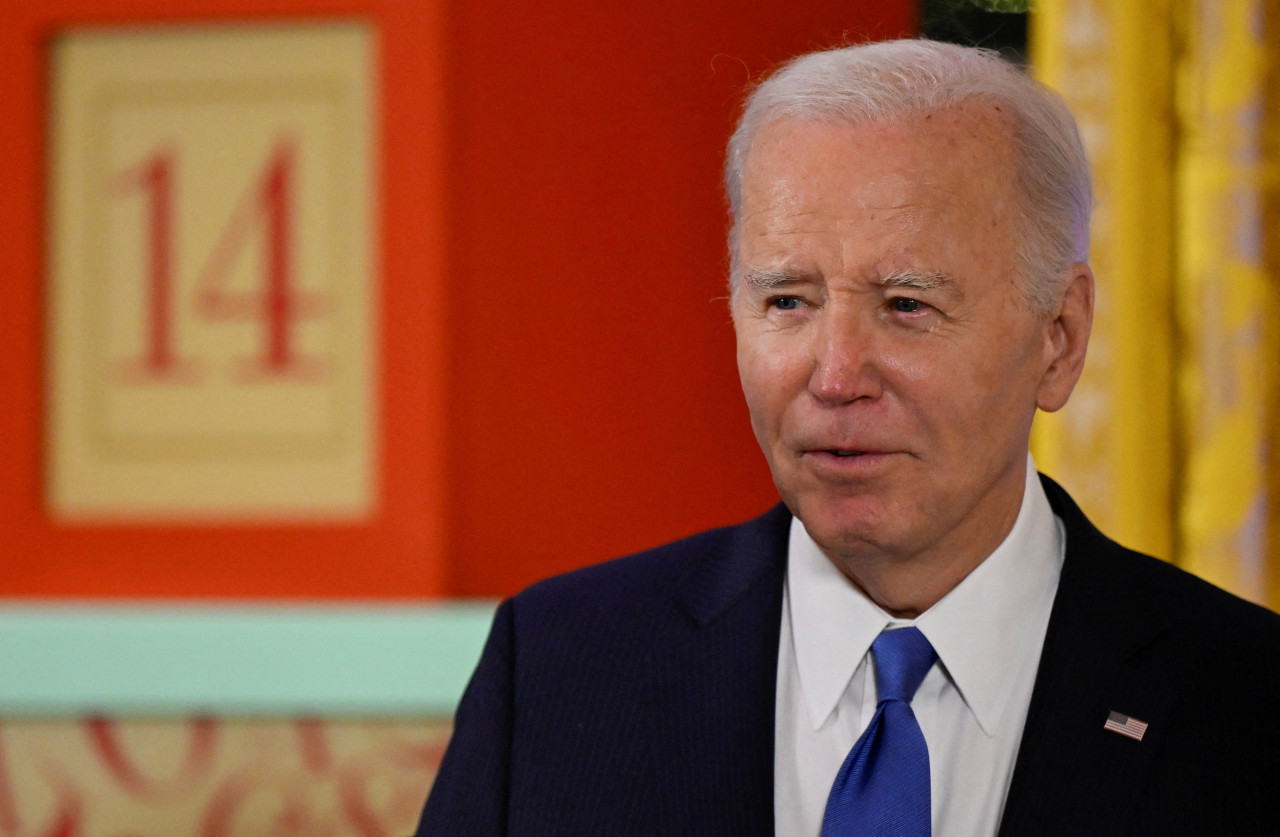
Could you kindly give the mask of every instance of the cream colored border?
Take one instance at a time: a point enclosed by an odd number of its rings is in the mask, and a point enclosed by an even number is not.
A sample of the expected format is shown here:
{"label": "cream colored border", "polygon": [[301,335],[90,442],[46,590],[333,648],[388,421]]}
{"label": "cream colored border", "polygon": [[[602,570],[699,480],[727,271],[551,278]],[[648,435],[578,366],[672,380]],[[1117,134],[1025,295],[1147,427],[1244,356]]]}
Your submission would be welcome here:
{"label": "cream colored border", "polygon": [[[70,31],[53,48],[52,81],[49,348],[48,502],[54,517],[67,522],[192,522],[369,520],[374,513],[377,484],[376,282],[373,249],[373,29],[366,24],[345,23],[219,27],[152,27],[134,30]],[[111,417],[112,369],[106,331],[111,326],[107,268],[104,184],[110,178],[107,115],[114,106],[197,108],[210,103],[273,103],[323,111],[330,152],[324,163],[329,191],[319,198],[324,212],[299,211],[299,226],[318,216],[325,227],[310,233],[325,249],[326,274],[310,280],[331,294],[335,321],[326,333],[333,362],[325,397],[331,419],[320,418],[309,428],[289,426],[247,432],[241,427],[221,428],[197,407],[182,408],[180,396],[157,397],[164,418],[138,428]],[[280,386],[267,404],[284,404],[294,391]],[[228,123],[225,135],[202,137],[200,142],[227,143],[236,126]]]}

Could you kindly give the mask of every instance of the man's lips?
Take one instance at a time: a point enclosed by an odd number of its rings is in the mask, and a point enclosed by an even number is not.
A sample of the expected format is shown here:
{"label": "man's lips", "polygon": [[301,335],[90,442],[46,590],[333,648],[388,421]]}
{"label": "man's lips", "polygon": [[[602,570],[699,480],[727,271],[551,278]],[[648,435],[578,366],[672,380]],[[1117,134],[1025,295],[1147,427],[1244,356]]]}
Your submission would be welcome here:
{"label": "man's lips", "polygon": [[803,454],[815,454],[846,458],[882,455],[892,452],[888,450],[868,447],[840,446],[835,447],[815,446],[809,447],[801,448]]}
{"label": "man's lips", "polygon": [[893,451],[883,449],[839,446],[841,447],[815,447],[802,450],[801,458],[810,461],[822,470],[830,470],[832,474],[861,474],[871,469],[876,470],[892,458]]}

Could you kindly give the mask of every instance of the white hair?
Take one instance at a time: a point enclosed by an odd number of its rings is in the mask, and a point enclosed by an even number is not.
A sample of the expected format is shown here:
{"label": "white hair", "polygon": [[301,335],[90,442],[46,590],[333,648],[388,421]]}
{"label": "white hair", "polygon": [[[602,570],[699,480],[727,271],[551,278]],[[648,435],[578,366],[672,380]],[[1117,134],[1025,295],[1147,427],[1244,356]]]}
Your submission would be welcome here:
{"label": "white hair", "polygon": [[1060,96],[990,50],[919,39],[907,39],[844,47],[800,56],[776,71],[751,93],[727,149],[725,180],[732,222],[729,239],[731,291],[736,295],[740,276],[739,248],[743,171],[755,134],[766,125],[785,119],[861,124],[901,119],[979,99],[1004,104],[1011,113],[1014,136],[1015,167],[1023,213],[1017,254],[1023,273],[1023,291],[1031,309],[1050,312],[1061,290],[1058,279],[1069,265],[1087,260],[1092,194],[1087,160],[1075,121]]}

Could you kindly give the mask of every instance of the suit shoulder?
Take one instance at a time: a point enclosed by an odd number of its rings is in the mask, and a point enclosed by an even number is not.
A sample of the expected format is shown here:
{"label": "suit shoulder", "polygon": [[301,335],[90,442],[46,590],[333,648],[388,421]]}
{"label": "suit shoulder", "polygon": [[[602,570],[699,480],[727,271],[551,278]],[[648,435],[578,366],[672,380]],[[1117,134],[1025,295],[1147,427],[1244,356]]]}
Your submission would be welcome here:
{"label": "suit shoulder", "polygon": [[587,611],[610,610],[635,604],[656,596],[667,595],[688,578],[711,565],[725,563],[750,565],[753,553],[772,561],[779,532],[784,537],[791,517],[784,507],[777,506],[759,517],[740,524],[711,529],[649,549],[554,576],[535,583],[515,596],[513,602],[517,609],[578,607]]}
{"label": "suit shoulder", "polygon": [[1139,591],[1154,604],[1161,606],[1175,624],[1216,644],[1218,640],[1242,640],[1249,646],[1251,654],[1273,653],[1280,662],[1280,614],[1230,593],[1195,575],[1160,559],[1120,547],[1124,561],[1131,565]]}
{"label": "suit shoulder", "polygon": [[1215,636],[1224,631],[1243,631],[1280,649],[1280,615],[1228,592],[1166,561],[1122,546],[1098,531],[1064,490],[1050,479],[1041,477],[1053,510],[1066,525],[1068,560],[1063,571],[1063,581],[1081,596],[1082,600],[1125,607],[1149,618],[1169,619],[1170,623],[1193,627],[1196,633]]}

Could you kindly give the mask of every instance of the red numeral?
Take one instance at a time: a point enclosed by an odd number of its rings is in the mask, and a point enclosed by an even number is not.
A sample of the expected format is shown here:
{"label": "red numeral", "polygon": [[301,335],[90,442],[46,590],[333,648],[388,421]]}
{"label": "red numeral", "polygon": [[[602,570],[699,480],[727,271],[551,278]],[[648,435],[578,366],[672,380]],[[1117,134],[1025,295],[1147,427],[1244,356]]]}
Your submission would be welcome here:
{"label": "red numeral", "polygon": [[122,191],[141,190],[146,198],[146,255],[147,275],[144,283],[145,341],[141,357],[127,365],[132,374],[139,372],[147,378],[166,378],[189,369],[189,364],[179,362],[174,352],[173,283],[173,251],[174,229],[173,217],[174,189],[173,177],[174,157],[171,152],[162,151],[125,173],[119,181]]}
{"label": "red numeral", "polygon": [[[320,369],[318,360],[300,357],[296,349],[294,328],[301,319],[315,316],[324,311],[324,302],[318,296],[304,294],[295,289],[291,222],[293,218],[296,154],[294,144],[285,142],[278,145],[257,182],[241,199],[230,222],[223,232],[197,284],[198,312],[210,319],[261,319],[263,326],[262,352],[249,362],[249,372],[261,375],[312,374]],[[253,292],[231,291],[225,287],[234,261],[246,245],[255,226],[259,226],[265,234],[260,288]]]}
{"label": "red numeral", "polygon": [[[302,355],[297,348],[296,325],[302,320],[326,312],[325,302],[319,295],[302,293],[296,288],[292,223],[295,217],[296,149],[292,142],[281,142],[273,151],[259,177],[241,197],[195,284],[195,315],[202,321],[253,319],[262,322],[262,349],[238,369],[252,378],[287,375],[313,377],[323,372],[323,361]],[[173,153],[160,152],[124,174],[125,186],[142,190],[148,199],[147,210],[146,344],[140,365],[147,377],[171,377],[176,373],[190,378],[191,363],[179,362],[175,354],[175,278],[173,269],[175,162]],[[228,288],[233,266],[253,239],[255,230],[261,233],[262,262],[256,272],[258,286],[251,290]]]}

